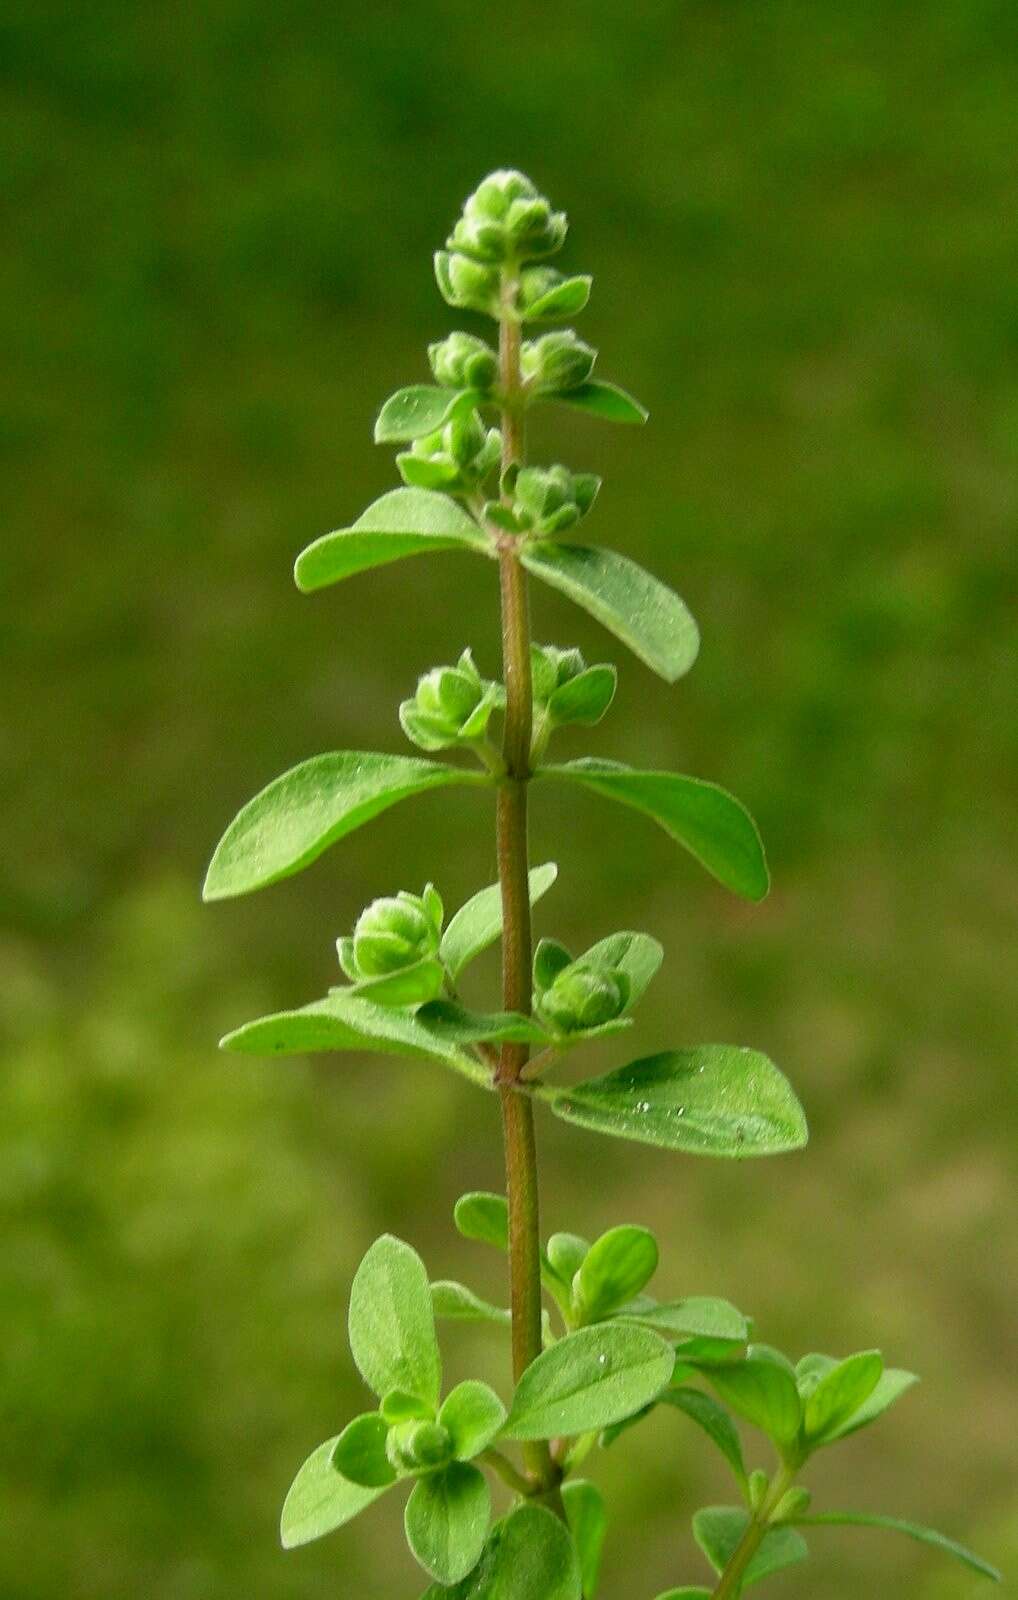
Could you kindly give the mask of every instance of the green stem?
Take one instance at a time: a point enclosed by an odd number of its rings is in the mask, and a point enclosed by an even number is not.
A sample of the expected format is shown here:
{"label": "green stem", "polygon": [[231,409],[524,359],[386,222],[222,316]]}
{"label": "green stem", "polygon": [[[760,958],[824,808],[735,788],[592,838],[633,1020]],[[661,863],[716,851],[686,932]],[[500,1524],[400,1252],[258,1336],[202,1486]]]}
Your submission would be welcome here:
{"label": "green stem", "polygon": [[[526,575],[518,559],[515,540],[509,535],[500,541],[499,557],[504,673],[506,703],[503,754],[505,769],[497,794],[497,844],[503,915],[502,966],[504,1009],[531,1014],[531,919],[528,876],[527,804],[533,707]],[[496,1074],[503,1124],[509,1216],[509,1252],[513,1363],[516,1381],[541,1352],[541,1294],[538,1174],[532,1101],[517,1087],[530,1053],[526,1044],[504,1043]],[[511,313],[516,291],[515,272],[507,268],[503,274],[503,303],[506,313],[500,321],[500,374],[503,471],[522,460],[524,441],[523,411],[520,394],[520,326]],[[553,1492],[559,1476],[546,1442],[531,1442],[523,1448],[528,1470],[538,1493]]]}
{"label": "green stem", "polygon": [[771,1515],[794,1482],[794,1470],[783,1466],[777,1473],[761,1506],[752,1516],[743,1536],[722,1573],[713,1592],[712,1600],[735,1600],[740,1593],[743,1577],[771,1525]]}

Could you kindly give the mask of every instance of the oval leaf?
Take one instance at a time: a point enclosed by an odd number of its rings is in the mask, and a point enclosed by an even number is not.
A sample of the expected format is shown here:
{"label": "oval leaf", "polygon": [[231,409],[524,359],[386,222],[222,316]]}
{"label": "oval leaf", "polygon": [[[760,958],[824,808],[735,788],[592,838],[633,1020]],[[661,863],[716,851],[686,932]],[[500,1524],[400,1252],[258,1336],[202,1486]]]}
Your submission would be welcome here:
{"label": "oval leaf", "polygon": [[751,1351],[743,1361],[709,1368],[705,1374],[712,1386],[729,1406],[780,1446],[790,1445],[797,1437],[801,1421],[801,1404],[793,1375],[773,1359]]}
{"label": "oval leaf", "polygon": [[1002,1573],[995,1567],[958,1542],[924,1526],[889,1516],[845,1511],[820,1514],[795,1519],[797,1526],[858,1526],[898,1532],[916,1541],[942,1550],[976,1572],[996,1582],[1002,1582]]}
{"label": "oval leaf", "polygon": [[615,695],[617,684],[617,670],[613,665],[599,664],[588,668],[553,691],[547,702],[547,713],[552,723],[561,726],[576,724],[587,726],[596,725],[606,713]]}
{"label": "oval leaf", "polygon": [[647,814],[688,851],[724,886],[750,900],[759,901],[767,895],[770,883],[762,842],[753,819],[739,801],[718,785],[683,775],[638,771],[618,763],[584,758],[571,762],[539,768],[537,775],[565,779]]}
{"label": "oval leaf", "polygon": [[452,1462],[448,1467],[418,1479],[406,1506],[405,1527],[409,1549],[423,1568],[442,1585],[458,1583],[476,1567],[483,1551],[490,1515],[490,1494],[487,1481],[476,1468],[462,1462]]}
{"label": "oval leaf", "polygon": [[436,1317],[446,1320],[471,1321],[487,1321],[505,1324],[512,1322],[510,1310],[495,1306],[485,1301],[464,1285],[451,1280],[438,1280],[431,1284],[433,1306]]}
{"label": "oval leaf", "polygon": [[643,405],[618,385],[600,380],[590,380],[573,388],[553,393],[546,393],[541,397],[572,406],[609,421],[628,424],[644,424],[648,419],[649,413]]}
{"label": "oval leaf", "polygon": [[[500,884],[495,883],[478,892],[459,909],[450,920],[442,939],[440,950],[441,957],[452,978],[456,978],[467,964],[500,937],[502,929],[502,904]],[[531,905],[535,904],[555,882],[559,870],[553,862],[531,869],[528,879]]]}
{"label": "oval leaf", "polygon": [[645,1228],[632,1225],[621,1225],[613,1228],[598,1238],[584,1255],[577,1274],[577,1297],[588,1321],[603,1317],[625,1304],[641,1291],[657,1269],[659,1254],[657,1242],[653,1234]]}
{"label": "oval leaf", "polygon": [[318,538],[297,557],[293,573],[298,589],[309,594],[360,572],[410,556],[460,548],[490,554],[490,543],[471,517],[447,495],[430,490],[404,487],[392,490],[373,502],[349,528],[336,530]]}
{"label": "oval leaf", "polygon": [[430,1285],[422,1260],[408,1244],[388,1234],[375,1241],[358,1267],[351,1289],[349,1316],[349,1338],[354,1361],[368,1386],[380,1396],[397,1389],[437,1406],[441,1382],[441,1364],[436,1337]]}
{"label": "oval leaf", "polygon": [[454,417],[476,406],[481,396],[474,390],[458,390],[430,385],[414,385],[397,390],[383,405],[375,423],[374,438],[376,443],[407,443],[435,432]]}
{"label": "oval leaf", "polygon": [[454,1208],[454,1221],[457,1229],[463,1237],[488,1244],[503,1251],[508,1251],[508,1203],[504,1196],[486,1192],[471,1192],[459,1197]]}
{"label": "oval leaf", "polygon": [[522,547],[520,558],[525,568],[585,609],[633,651],[643,662],[667,682],[674,682],[692,667],[699,649],[699,630],[685,605],[673,591],[628,558],[606,548],[537,540]]}
{"label": "oval leaf", "polygon": [[332,1457],[339,1438],[334,1437],[317,1448],[301,1467],[285,1499],[280,1522],[281,1541],[284,1549],[292,1549],[316,1540],[345,1524],[386,1492],[383,1487],[370,1488],[347,1482],[332,1464]]}
{"label": "oval leaf", "polygon": [[542,1507],[523,1504],[493,1528],[478,1566],[464,1581],[453,1589],[431,1587],[422,1600],[536,1600],[581,1600],[580,1568],[573,1541],[562,1521]]}
{"label": "oval leaf", "polygon": [[542,320],[557,320],[575,315],[585,307],[589,298],[592,281],[591,275],[578,275],[565,279],[530,305],[523,314],[523,320],[528,322]]}
{"label": "oval leaf", "polygon": [[589,948],[581,958],[584,963],[621,970],[629,980],[629,990],[625,1010],[631,1009],[641,998],[662,964],[664,951],[659,942],[649,935],[631,932],[621,932],[609,936]]}
{"label": "oval leaf", "polygon": [[661,1332],[683,1341],[693,1338],[716,1340],[731,1344],[745,1344],[749,1337],[750,1327],[749,1320],[729,1302],[714,1297],[694,1296],[671,1302],[656,1302],[647,1297],[642,1297],[631,1305],[622,1308],[622,1314],[653,1327]]}
{"label": "oval leaf", "polygon": [[593,1600],[597,1587],[607,1523],[605,1504],[601,1492],[594,1484],[584,1480],[574,1480],[564,1484],[561,1491],[567,1522],[578,1552],[580,1562],[582,1591],[585,1600]]}
{"label": "oval leaf", "polygon": [[396,1473],[389,1460],[385,1449],[390,1425],[377,1411],[356,1417],[339,1436],[333,1454],[332,1461],[334,1468],[352,1483],[372,1488],[389,1486],[396,1481]]}
{"label": "oval leaf", "polygon": [[554,1113],[564,1120],[598,1132],[688,1153],[740,1159],[794,1150],[807,1143],[805,1116],[788,1082],[768,1058],[757,1052],[724,1045],[709,1045],[690,1050],[663,1052],[565,1090],[538,1088],[534,1093],[549,1102]]}
{"label": "oval leaf", "polygon": [[838,1363],[822,1377],[805,1401],[804,1424],[807,1440],[811,1446],[822,1444],[854,1415],[875,1390],[883,1371],[883,1359],[880,1351],[868,1351],[853,1355]]}
{"label": "oval leaf", "polygon": [[845,1438],[875,1421],[904,1394],[920,1381],[916,1375],[903,1369],[886,1368],[871,1394],[856,1411],[842,1423],[828,1432],[824,1441],[826,1445]]}
{"label": "oval leaf", "polygon": [[470,1011],[456,1002],[444,1000],[435,1000],[424,1006],[416,1014],[416,1020],[427,1032],[449,1044],[464,1044],[476,1042],[501,1042],[505,1041],[547,1043],[548,1035],[535,1020],[520,1013],[481,1013]]}
{"label": "oval leaf", "polygon": [[335,842],[405,798],[433,789],[460,783],[487,783],[486,777],[419,758],[360,752],[341,752],[312,757],[273,781],[245,806],[230,825],[216,849],[205,880],[203,899],[211,901],[237,896],[270,885],[305,868]]}
{"label": "oval leaf", "polygon": [[506,1419],[506,1410],[498,1395],[486,1384],[477,1380],[466,1380],[455,1387],[446,1398],[439,1412],[438,1421],[450,1433],[455,1456],[462,1461],[471,1460],[485,1449],[499,1433]]}
{"label": "oval leaf", "polygon": [[[716,1572],[721,1573],[735,1552],[749,1524],[749,1513],[738,1507],[708,1507],[696,1513],[693,1519],[693,1532],[697,1543]],[[804,1540],[791,1527],[779,1526],[767,1530],[742,1579],[742,1587],[746,1588],[783,1569],[799,1563],[807,1558],[808,1550]]]}
{"label": "oval leaf", "polygon": [[571,1333],[536,1358],[520,1379],[504,1432],[506,1437],[523,1440],[544,1439],[564,1434],[578,1434],[610,1425],[632,1414],[653,1399],[668,1385],[675,1362],[671,1347],[652,1331],[625,1324],[603,1324]]}

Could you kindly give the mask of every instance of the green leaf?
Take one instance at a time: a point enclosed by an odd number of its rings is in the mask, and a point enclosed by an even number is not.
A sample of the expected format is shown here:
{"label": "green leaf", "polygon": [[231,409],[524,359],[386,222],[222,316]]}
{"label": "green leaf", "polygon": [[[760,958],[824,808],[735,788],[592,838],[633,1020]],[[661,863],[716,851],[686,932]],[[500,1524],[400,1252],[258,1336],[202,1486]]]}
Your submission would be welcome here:
{"label": "green leaf", "polygon": [[804,1425],[806,1437],[812,1448],[823,1443],[830,1437],[836,1436],[838,1431],[859,1409],[874,1391],[883,1372],[883,1359],[880,1351],[868,1351],[853,1355],[838,1363],[823,1377],[805,1400],[804,1411]]}
{"label": "green leaf", "polygon": [[[739,1545],[749,1523],[749,1513],[740,1508],[728,1507],[708,1507],[696,1513],[693,1519],[693,1532],[697,1543],[716,1572],[721,1573]],[[747,1567],[742,1580],[742,1587],[747,1588],[774,1573],[801,1562],[807,1558],[808,1550],[804,1541],[791,1527],[781,1526],[767,1530],[757,1551]]]}
{"label": "green leaf", "polygon": [[592,282],[591,275],[577,275],[565,279],[530,305],[523,314],[524,321],[557,320],[572,316],[583,310],[588,301]]}
{"label": "green leaf", "polygon": [[546,1261],[548,1270],[552,1273],[559,1284],[570,1290],[574,1277],[579,1270],[590,1248],[590,1244],[585,1238],[569,1232],[556,1232],[549,1237],[546,1249]]}
{"label": "green leaf", "polygon": [[746,1158],[798,1149],[807,1142],[805,1117],[786,1079],[764,1055],[749,1050],[719,1045],[660,1053],[562,1091],[542,1086],[534,1090],[561,1119],[591,1130],[668,1149],[727,1158]]}
{"label": "green leaf", "polygon": [[451,1437],[456,1458],[462,1461],[471,1460],[483,1451],[499,1433],[506,1419],[506,1410],[499,1396],[486,1384],[477,1380],[465,1380],[454,1388],[443,1403],[438,1415],[438,1422],[447,1429]]}
{"label": "green leaf", "polygon": [[438,1280],[431,1284],[433,1306],[436,1317],[446,1320],[469,1321],[487,1321],[507,1324],[511,1322],[510,1310],[495,1306],[482,1299],[466,1286],[451,1280]]}
{"label": "green leaf", "polygon": [[656,1271],[659,1259],[658,1245],[654,1235],[645,1228],[633,1225],[620,1225],[609,1230],[593,1243],[580,1264],[577,1280],[577,1297],[586,1319],[592,1321],[610,1314],[640,1292]]}
{"label": "green leaf", "polygon": [[547,702],[547,712],[552,722],[560,726],[576,724],[586,726],[596,725],[606,713],[615,695],[617,683],[617,670],[612,665],[598,664],[583,671],[553,691]]}
{"label": "green leaf", "polygon": [[431,1420],[433,1416],[433,1407],[419,1397],[397,1388],[387,1392],[381,1399],[380,1413],[389,1426],[411,1420]]}
{"label": "green leaf", "polygon": [[465,1578],[479,1562],[484,1547],[490,1515],[490,1492],[484,1476],[473,1466],[455,1461],[444,1468],[419,1479],[407,1503],[405,1518],[406,1537],[410,1550],[423,1568],[441,1584],[449,1586]]}
{"label": "green leaf", "polygon": [[932,1546],[954,1556],[958,1561],[978,1573],[996,1582],[1002,1582],[1002,1572],[956,1541],[924,1526],[890,1516],[844,1511],[837,1511],[795,1518],[796,1526],[859,1526],[898,1532],[918,1542]]}
{"label": "green leaf", "polygon": [[748,1356],[740,1362],[708,1368],[704,1375],[724,1401],[737,1413],[762,1431],[779,1446],[787,1447],[797,1438],[801,1421],[801,1404],[793,1375],[757,1347],[751,1347]]}
{"label": "green leaf", "polygon": [[626,1324],[602,1324],[567,1335],[536,1358],[519,1380],[504,1433],[506,1437],[522,1440],[545,1439],[564,1434],[577,1434],[604,1427],[624,1418],[658,1396],[670,1380],[674,1362],[671,1347],[652,1331]]}
{"label": "green leaf", "polygon": [[683,1586],[683,1587],[671,1589],[657,1596],[655,1600],[711,1600],[712,1591],[700,1586]]}
{"label": "green leaf", "polygon": [[607,1521],[604,1499],[599,1490],[593,1483],[583,1480],[574,1480],[564,1484],[561,1491],[568,1525],[576,1547],[580,1562],[582,1593],[585,1600],[592,1600],[597,1588]]}
{"label": "green leaf", "polygon": [[643,933],[621,932],[609,936],[589,948],[581,958],[583,963],[623,971],[629,982],[629,992],[625,1010],[631,1009],[641,998],[660,967],[663,959],[663,948],[657,940]]}
{"label": "green leaf", "polygon": [[416,1020],[427,1033],[449,1045],[506,1041],[548,1043],[548,1035],[535,1019],[514,1012],[480,1013],[468,1010],[457,1002],[436,999],[416,1012]]}
{"label": "green leaf", "polygon": [[406,443],[436,432],[454,417],[474,408],[482,397],[477,391],[453,389],[428,385],[414,385],[398,390],[383,404],[375,424],[374,437],[376,443]]}
{"label": "green leaf", "polygon": [[433,999],[441,993],[445,982],[445,971],[438,959],[426,958],[394,972],[360,982],[351,988],[350,994],[385,1006],[418,1006]]}
{"label": "green leaf", "polygon": [[345,751],[311,758],[273,781],[242,808],[218,844],[209,867],[203,891],[204,900],[213,901],[244,894],[284,879],[308,866],[332,844],[403,799],[436,788],[465,783],[487,783],[485,776],[419,758]]}
{"label": "green leaf", "polygon": [[338,1437],[332,1458],[333,1467],[352,1483],[371,1488],[383,1488],[395,1483],[397,1475],[388,1458],[386,1451],[389,1423],[377,1412],[370,1412],[355,1418]]}
{"label": "green leaf", "polygon": [[571,964],[572,958],[567,948],[558,941],[548,938],[542,938],[538,943],[534,954],[533,965],[533,979],[535,988],[540,994],[551,986],[558,974]]}
{"label": "green leaf", "polygon": [[[502,905],[500,884],[493,884],[477,893],[457,911],[448,924],[441,942],[440,956],[454,980],[467,964],[500,937],[502,929]],[[553,862],[531,869],[529,876],[530,901],[533,906],[555,882],[559,870]]]}
{"label": "green leaf", "polygon": [[390,1235],[384,1235],[371,1246],[357,1270],[350,1292],[349,1335],[354,1360],[367,1385],[380,1396],[396,1388],[438,1406],[441,1381],[441,1364],[436,1337],[430,1285],[422,1260],[410,1246]]}
{"label": "green leaf", "polygon": [[553,1514],[542,1507],[523,1504],[493,1528],[478,1566],[464,1581],[453,1589],[430,1587],[422,1600],[537,1600],[581,1600],[580,1567],[573,1541],[564,1525]]}
{"label": "green leaf", "polygon": [[388,1006],[382,1006],[337,988],[328,997],[296,1010],[274,1013],[243,1025],[221,1039],[220,1049],[258,1055],[287,1055],[339,1051],[393,1054],[440,1061],[481,1087],[491,1088],[489,1070],[450,1041],[422,1027],[415,1016]]}
{"label": "green leaf", "polygon": [[349,528],[340,529],[321,536],[302,551],[294,565],[295,584],[303,593],[311,593],[361,572],[410,556],[460,549],[491,554],[491,542],[465,510],[445,494],[425,489],[404,487],[392,490],[373,502]]}
{"label": "green leaf", "polygon": [[661,1332],[683,1341],[695,1338],[718,1341],[727,1345],[745,1344],[749,1337],[750,1327],[748,1319],[729,1302],[714,1297],[694,1296],[671,1302],[656,1302],[645,1296],[620,1309],[620,1314],[652,1327]]}
{"label": "green leaf", "polygon": [[845,1438],[876,1421],[884,1412],[919,1381],[916,1375],[902,1369],[886,1368],[866,1401],[849,1417],[841,1424],[827,1433],[824,1443],[828,1445]]}
{"label": "green leaf", "polygon": [[725,887],[755,902],[765,898],[769,888],[769,876],[762,844],[753,819],[737,799],[715,784],[683,775],[640,771],[612,762],[583,758],[569,763],[538,768],[538,776],[566,779],[648,815],[688,851]]}
{"label": "green leaf", "polygon": [[619,386],[612,383],[598,380],[590,380],[571,389],[553,393],[545,393],[541,397],[575,407],[606,420],[619,423],[642,424],[648,420],[649,413],[643,405]]}
{"label": "green leaf", "polygon": [[285,1499],[280,1522],[281,1542],[284,1549],[293,1549],[322,1537],[350,1521],[385,1492],[384,1487],[368,1488],[348,1482],[332,1464],[332,1457],[339,1438],[333,1437],[318,1447],[300,1468]]}
{"label": "green leaf", "polygon": [[457,1229],[463,1237],[488,1244],[503,1251],[508,1251],[508,1205],[505,1196],[487,1192],[471,1192],[459,1197],[454,1208],[454,1221]]}
{"label": "green leaf", "polygon": [[606,548],[547,541],[535,541],[524,544],[519,555],[524,567],[586,610],[633,651],[644,663],[667,682],[674,682],[692,667],[699,649],[699,630],[685,605],[673,591],[628,558]]}
{"label": "green leaf", "polygon": [[729,1463],[741,1487],[745,1488],[747,1479],[740,1438],[736,1428],[728,1414],[712,1397],[696,1389],[679,1387],[667,1389],[661,1397],[662,1402],[681,1411],[695,1422],[709,1437]]}

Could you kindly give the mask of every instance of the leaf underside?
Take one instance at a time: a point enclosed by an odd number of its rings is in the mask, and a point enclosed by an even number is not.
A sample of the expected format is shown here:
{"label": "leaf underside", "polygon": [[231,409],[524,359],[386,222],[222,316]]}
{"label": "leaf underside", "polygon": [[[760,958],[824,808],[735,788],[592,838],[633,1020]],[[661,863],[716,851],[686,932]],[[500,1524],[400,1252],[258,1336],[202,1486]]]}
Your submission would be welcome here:
{"label": "leaf underside", "polygon": [[405,487],[394,489],[373,502],[350,527],[329,532],[312,542],[297,558],[293,572],[298,589],[309,594],[361,572],[407,557],[458,549],[490,554],[490,544],[471,517],[448,496],[435,491]]}

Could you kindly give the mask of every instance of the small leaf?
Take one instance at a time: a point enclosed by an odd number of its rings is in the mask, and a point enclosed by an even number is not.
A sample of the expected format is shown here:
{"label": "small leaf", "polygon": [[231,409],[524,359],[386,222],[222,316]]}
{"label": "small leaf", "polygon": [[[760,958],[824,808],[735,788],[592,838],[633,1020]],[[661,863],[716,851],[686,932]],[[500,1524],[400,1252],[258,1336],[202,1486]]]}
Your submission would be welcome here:
{"label": "small leaf", "polygon": [[558,320],[573,316],[583,309],[588,301],[593,278],[587,274],[567,278],[532,303],[523,314],[525,321]]}
{"label": "small leaf", "polygon": [[[749,1513],[740,1508],[728,1507],[708,1507],[696,1513],[693,1519],[693,1529],[695,1540],[716,1572],[722,1572],[737,1548],[749,1524]],[[769,1529],[745,1571],[741,1587],[747,1588],[774,1573],[807,1559],[808,1552],[805,1542],[791,1527],[783,1526]]]}
{"label": "small leaf", "polygon": [[[456,978],[463,968],[502,934],[502,905],[500,884],[494,884],[480,891],[461,907],[450,920],[442,939],[440,950],[441,957],[452,978]],[[555,882],[558,870],[554,863],[547,863],[529,871],[530,904],[535,904]]]}
{"label": "small leaf", "polygon": [[801,1421],[801,1405],[793,1375],[756,1347],[752,1347],[744,1361],[709,1368],[705,1374],[712,1386],[729,1406],[780,1446],[787,1447],[797,1438]]}
{"label": "small leaf", "polygon": [[553,691],[547,703],[547,712],[552,722],[559,726],[576,724],[586,726],[596,725],[606,713],[615,695],[617,683],[617,672],[614,666],[602,664],[593,666],[580,673]]}
{"label": "small leaf", "polygon": [[411,1551],[422,1567],[441,1584],[448,1586],[465,1578],[477,1564],[483,1551],[490,1515],[490,1494],[487,1481],[474,1466],[454,1461],[444,1468],[419,1479],[407,1503],[405,1518],[406,1538]]}
{"label": "small leaf", "polygon": [[617,763],[584,758],[566,764],[538,768],[538,776],[565,779],[646,814],[689,851],[723,886],[753,901],[764,899],[769,889],[769,876],[762,844],[753,819],[738,800],[717,785],[683,775],[637,771]]}
{"label": "small leaf", "polygon": [[471,1192],[459,1197],[454,1208],[454,1221],[457,1229],[463,1237],[488,1244],[503,1251],[508,1251],[508,1205],[505,1196],[487,1192]]}
{"label": "small leaf", "polygon": [[349,528],[340,529],[319,537],[301,552],[294,565],[295,584],[302,593],[311,593],[366,570],[410,556],[460,549],[491,555],[491,542],[468,513],[447,495],[426,489],[405,487],[392,490],[373,502]]}
{"label": "small leaf", "polygon": [[220,1048],[228,1051],[259,1055],[287,1055],[339,1051],[394,1054],[441,1061],[481,1087],[491,1088],[489,1070],[450,1041],[422,1027],[414,1015],[360,998],[347,991],[336,989],[326,998],[299,1009],[272,1014],[243,1025],[220,1040]]}
{"label": "small leaf", "polygon": [[523,1504],[493,1528],[477,1569],[453,1589],[430,1587],[422,1600],[538,1600],[581,1600],[581,1583],[579,1562],[572,1539],[562,1522],[543,1507]]}
{"label": "small leaf", "polygon": [[656,1397],[669,1382],[675,1361],[670,1346],[653,1332],[627,1324],[603,1324],[568,1335],[537,1357],[520,1378],[504,1432],[506,1437],[523,1440],[552,1438],[561,1434],[577,1434],[605,1427],[626,1417]]}
{"label": "small leaf", "polygon": [[504,1041],[548,1043],[548,1035],[534,1019],[515,1012],[480,1013],[468,1010],[456,1002],[435,999],[416,1013],[416,1020],[427,1033],[448,1045]]}
{"label": "small leaf", "polygon": [[838,1363],[819,1381],[806,1400],[804,1408],[804,1427],[808,1442],[814,1447],[837,1435],[838,1430],[854,1415],[875,1390],[883,1371],[883,1359],[880,1351],[868,1351],[853,1355]]}
{"label": "small leaf", "polygon": [[334,1437],[319,1446],[301,1467],[286,1497],[281,1516],[281,1542],[284,1549],[293,1549],[322,1537],[350,1521],[385,1492],[384,1487],[366,1488],[345,1480],[332,1464],[332,1456],[339,1439]]}
{"label": "small leaf", "polygon": [[577,1297],[587,1320],[592,1321],[611,1314],[642,1290],[657,1269],[659,1254],[657,1242],[653,1234],[645,1228],[631,1225],[620,1225],[608,1231],[593,1243],[580,1264],[577,1279]]}
{"label": "small leaf", "polygon": [[372,1245],[359,1266],[350,1291],[349,1334],[353,1358],[366,1383],[379,1396],[397,1388],[437,1406],[441,1382],[441,1364],[436,1337],[430,1287],[422,1260],[408,1244],[385,1234]]}
{"label": "small leaf", "polygon": [[558,974],[571,964],[573,958],[567,948],[558,941],[548,938],[543,938],[538,943],[534,954],[533,967],[534,988],[541,994],[551,986]]}
{"label": "small leaf", "polygon": [[641,998],[660,967],[663,959],[663,948],[657,940],[646,934],[630,932],[621,932],[609,936],[589,948],[582,958],[583,962],[620,971],[626,975],[629,983],[629,993],[625,1009],[630,1010]]}
{"label": "small leaf", "polygon": [[418,758],[346,751],[313,757],[273,781],[245,806],[230,825],[213,854],[202,893],[206,902],[228,898],[270,885],[303,869],[341,838],[405,798],[436,788],[465,783],[487,783],[485,776]]}
{"label": "small leaf", "polygon": [[380,1414],[390,1426],[410,1420],[430,1420],[433,1416],[433,1407],[418,1397],[398,1388],[387,1392],[381,1399]]}
{"label": "small leaf", "polygon": [[960,1562],[979,1574],[999,1583],[1003,1581],[1001,1571],[956,1541],[924,1526],[890,1516],[844,1511],[795,1518],[796,1526],[859,1526],[898,1532],[918,1542],[932,1546],[953,1556]]}
{"label": "small leaf", "polygon": [[586,610],[633,651],[644,663],[667,682],[674,682],[692,667],[699,649],[699,630],[683,602],[673,591],[626,557],[606,548],[541,540],[525,543],[519,556],[524,567]]}
{"label": "small leaf", "polygon": [[352,1483],[371,1488],[384,1488],[394,1483],[397,1476],[385,1451],[390,1424],[377,1412],[364,1414],[354,1419],[339,1436],[332,1457],[333,1467]]}
{"label": "small leaf", "polygon": [[351,991],[351,995],[386,1006],[418,1006],[433,999],[441,993],[445,982],[445,970],[438,960],[427,958],[394,972],[357,983]]}
{"label": "small leaf", "polygon": [[582,1237],[569,1232],[556,1232],[549,1237],[546,1249],[547,1265],[559,1283],[569,1289],[590,1248],[589,1242]]}
{"label": "small leaf", "polygon": [[511,1311],[493,1305],[482,1299],[464,1285],[450,1280],[437,1280],[431,1286],[433,1306],[436,1317],[446,1320],[469,1321],[487,1321],[507,1324],[511,1322]]}
{"label": "small leaf", "polygon": [[745,1489],[747,1479],[740,1439],[736,1428],[728,1414],[712,1397],[696,1389],[681,1387],[667,1389],[661,1397],[662,1402],[680,1410],[700,1426],[729,1463],[741,1487]]}
{"label": "small leaf", "polygon": [[583,1480],[574,1480],[564,1484],[561,1491],[568,1525],[576,1547],[580,1563],[583,1600],[592,1600],[597,1588],[607,1521],[604,1499],[600,1491],[593,1483]]}
{"label": "small leaf", "polygon": [[497,1436],[506,1419],[506,1410],[498,1395],[486,1384],[477,1380],[466,1380],[455,1387],[446,1398],[438,1414],[438,1421],[450,1433],[455,1457],[463,1462],[471,1460],[483,1451]]}
{"label": "small leaf", "polygon": [[841,1424],[827,1433],[824,1443],[829,1444],[845,1438],[876,1421],[884,1412],[919,1381],[916,1375],[902,1369],[886,1368],[868,1399],[849,1417]]}
{"label": "small leaf", "polygon": [[748,1319],[727,1301],[713,1297],[695,1296],[671,1302],[656,1302],[646,1297],[620,1309],[620,1314],[645,1324],[683,1341],[695,1338],[716,1340],[727,1345],[745,1344],[749,1337],[750,1327]]}
{"label": "small leaf", "polygon": [[575,407],[606,420],[619,423],[642,424],[648,420],[649,413],[643,405],[619,386],[612,383],[598,380],[589,380],[579,386],[556,393],[546,393],[541,397]]}
{"label": "small leaf", "polygon": [[591,1130],[673,1150],[718,1157],[743,1158],[794,1150],[806,1143],[807,1131],[803,1112],[786,1079],[766,1057],[757,1052],[719,1045],[684,1051],[665,1051],[563,1091],[539,1086],[533,1093],[549,1102],[553,1112],[562,1119]]}
{"label": "small leaf", "polygon": [[376,443],[407,443],[435,432],[454,417],[474,408],[481,398],[477,391],[452,389],[427,385],[414,385],[399,390],[387,399],[382,407],[375,424],[374,437]]}

